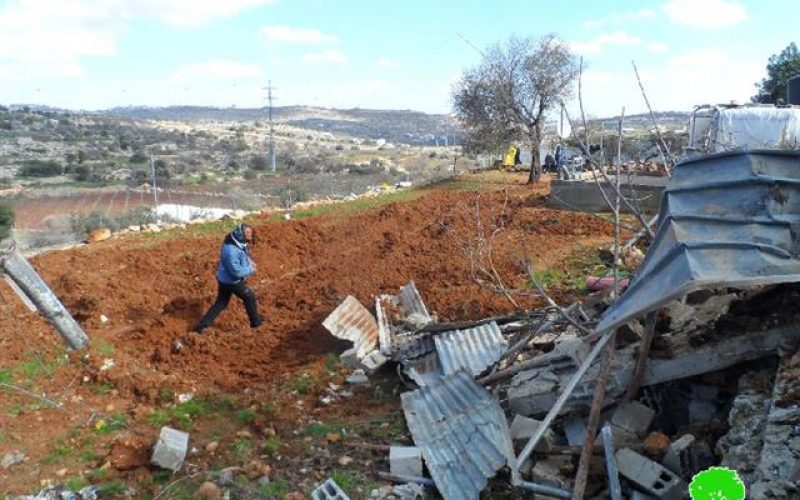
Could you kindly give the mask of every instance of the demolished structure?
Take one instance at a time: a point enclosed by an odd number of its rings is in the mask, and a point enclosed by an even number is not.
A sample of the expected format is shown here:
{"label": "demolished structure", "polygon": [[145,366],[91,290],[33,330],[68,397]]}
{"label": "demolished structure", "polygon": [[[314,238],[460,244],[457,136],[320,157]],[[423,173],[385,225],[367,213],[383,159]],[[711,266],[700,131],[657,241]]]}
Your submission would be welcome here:
{"label": "demolished structure", "polygon": [[[747,150],[693,158],[678,165],[663,197],[657,230],[645,258],[624,293],[612,304],[608,295],[598,294],[566,308],[552,307],[526,313],[461,324],[440,324],[429,314],[414,284],[405,285],[397,296],[381,296],[376,301],[376,319],[365,309],[344,322],[329,319],[324,323],[334,335],[355,341],[358,360],[372,362],[366,353],[380,351],[382,364],[393,359],[419,388],[400,395],[408,426],[436,487],[444,498],[474,499],[501,468],[514,486],[536,492],[544,498],[685,498],[694,475],[714,465],[735,469],[754,498],[788,498],[800,493],[800,404],[797,387],[800,365],[800,152]],[[359,308],[349,299],[330,316],[340,317]],[[424,485],[427,478],[409,478]],[[586,460],[588,476],[580,474]]]}

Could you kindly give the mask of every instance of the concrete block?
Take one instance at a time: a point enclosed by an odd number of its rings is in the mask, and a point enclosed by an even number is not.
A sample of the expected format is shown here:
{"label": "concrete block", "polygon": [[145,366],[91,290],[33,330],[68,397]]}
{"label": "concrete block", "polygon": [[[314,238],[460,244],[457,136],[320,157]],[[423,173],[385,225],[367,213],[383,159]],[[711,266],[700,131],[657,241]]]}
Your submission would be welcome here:
{"label": "concrete block", "polygon": [[655,415],[654,410],[636,401],[624,403],[619,405],[612,416],[611,421],[612,425],[616,428],[628,431],[641,437],[645,435]]}
{"label": "concrete block", "polygon": [[342,490],[334,480],[329,478],[321,484],[312,492],[311,496],[313,500],[349,500],[349,496]]}
{"label": "concrete block", "polygon": [[553,352],[569,358],[574,362],[576,366],[580,366],[588,355],[590,351],[589,346],[582,340],[576,336],[572,335],[567,337],[562,336],[562,339],[556,343]]}
{"label": "concrete block", "polygon": [[667,500],[681,500],[686,492],[686,485],[683,480],[671,471],[639,454],[629,449],[625,448],[616,452],[616,457],[619,473],[639,487],[643,491],[660,499]]}
{"label": "concrete block", "polygon": [[[642,438],[635,434],[625,429],[616,426],[610,423],[610,429],[611,427],[615,450],[618,450],[622,448],[633,447],[638,446],[642,444]],[[598,433],[595,439],[594,444],[595,449],[604,449],[604,445],[601,433]]]}
{"label": "concrete block", "polygon": [[185,458],[188,448],[189,434],[166,426],[161,429],[159,438],[154,448],[151,459],[151,463],[165,469],[169,469],[177,472],[181,467]]}
{"label": "concrete block", "polygon": [[563,420],[564,429],[568,444],[572,446],[582,446],[585,442],[587,432],[586,429],[584,419],[576,414],[570,414],[565,416]]}
{"label": "concrete block", "polygon": [[571,457],[561,456],[551,456],[545,459],[538,460],[531,471],[531,476],[533,481],[546,485],[566,489],[571,489],[570,480],[574,475],[574,466],[573,468]]}
{"label": "concrete block", "polygon": [[663,459],[662,464],[671,471],[687,479],[687,477],[685,469],[690,459],[689,455],[691,446],[696,442],[695,437],[690,434],[686,434],[671,443]]}
{"label": "concrete block", "polygon": [[[513,441],[521,441],[524,445],[536,432],[541,424],[540,421],[519,415],[516,415],[511,424],[510,429],[510,434]],[[548,429],[537,444],[535,451],[549,451],[554,444],[555,436],[552,430]]]}
{"label": "concrete block", "polygon": [[423,473],[422,458],[421,449],[417,447],[397,446],[391,446],[389,455],[390,465],[390,472],[396,475],[422,477]]}

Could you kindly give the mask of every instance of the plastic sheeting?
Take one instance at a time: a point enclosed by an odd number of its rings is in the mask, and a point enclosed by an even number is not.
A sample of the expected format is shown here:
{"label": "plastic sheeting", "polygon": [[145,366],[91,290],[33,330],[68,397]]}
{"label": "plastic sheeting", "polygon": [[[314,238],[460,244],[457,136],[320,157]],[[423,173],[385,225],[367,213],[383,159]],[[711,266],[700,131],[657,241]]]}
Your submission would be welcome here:
{"label": "plastic sheeting", "polygon": [[722,152],[737,149],[795,149],[800,147],[800,108],[779,108],[768,106],[748,106],[731,108],[715,107],[706,108],[695,113],[691,141],[692,146],[706,152]]}
{"label": "plastic sheeting", "polygon": [[777,151],[753,150],[749,151],[721,153],[687,160],[678,165],[664,193],[656,234],[643,262],[625,293],[604,314],[597,326],[598,331],[607,331],[694,290],[750,286],[800,281],[800,151]]}

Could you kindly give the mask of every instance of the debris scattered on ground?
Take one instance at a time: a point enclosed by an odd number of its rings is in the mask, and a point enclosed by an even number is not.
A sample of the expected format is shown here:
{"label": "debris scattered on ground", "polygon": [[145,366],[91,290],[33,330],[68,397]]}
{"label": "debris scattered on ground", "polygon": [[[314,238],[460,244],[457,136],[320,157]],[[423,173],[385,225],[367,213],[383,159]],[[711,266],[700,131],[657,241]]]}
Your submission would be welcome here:
{"label": "debris scattered on ground", "polygon": [[5,468],[3,469],[22,463],[26,456],[21,450],[15,450],[6,454],[5,454],[0,462],[0,467]]}
{"label": "debris scattered on ground", "polygon": [[182,467],[188,448],[189,434],[166,426],[161,429],[160,435],[153,449],[151,463],[165,469],[176,471]]}
{"label": "debris scattered on ground", "polygon": [[313,491],[311,496],[313,500],[349,500],[349,497],[333,479],[328,479],[321,484]]}

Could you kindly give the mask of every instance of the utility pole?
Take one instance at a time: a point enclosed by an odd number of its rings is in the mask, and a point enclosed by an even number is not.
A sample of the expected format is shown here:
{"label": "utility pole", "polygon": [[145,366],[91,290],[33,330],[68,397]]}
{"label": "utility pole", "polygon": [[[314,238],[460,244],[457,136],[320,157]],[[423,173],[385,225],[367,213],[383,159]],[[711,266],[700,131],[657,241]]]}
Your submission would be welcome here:
{"label": "utility pole", "polygon": [[273,96],[272,94],[273,88],[270,80],[266,89],[268,92],[268,107],[269,129],[269,147],[270,161],[271,171],[274,173],[276,170],[276,161],[275,156],[273,134],[274,134],[273,123]]}
{"label": "utility pole", "polygon": [[154,203],[154,210],[157,220],[158,218],[158,214],[157,210],[158,204],[157,193],[156,176],[154,155],[150,154],[150,164],[151,168],[153,189]]}

